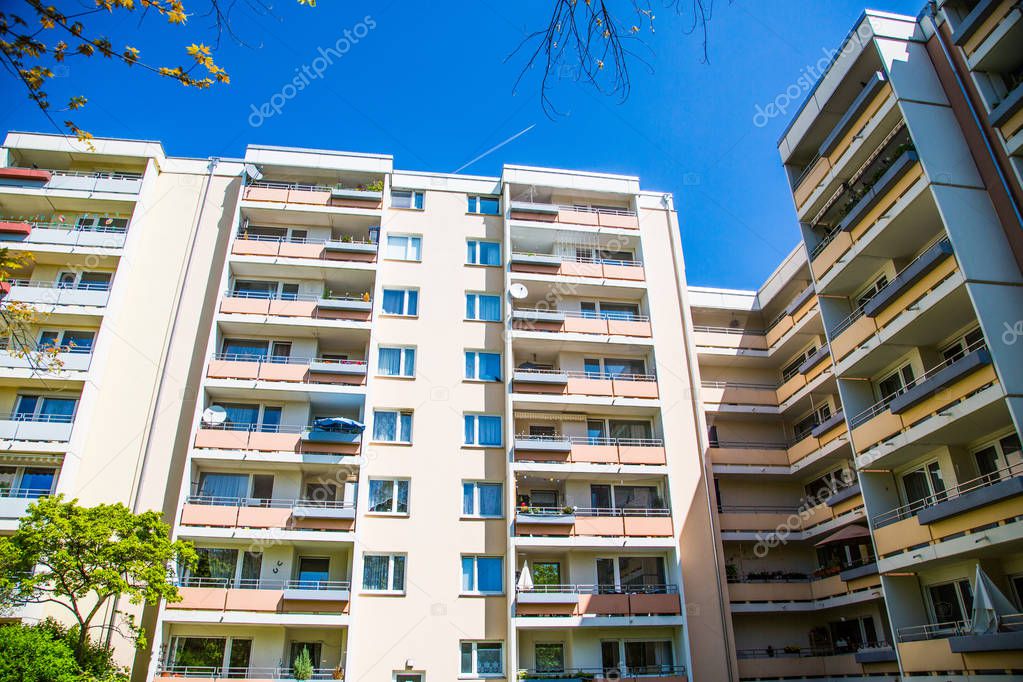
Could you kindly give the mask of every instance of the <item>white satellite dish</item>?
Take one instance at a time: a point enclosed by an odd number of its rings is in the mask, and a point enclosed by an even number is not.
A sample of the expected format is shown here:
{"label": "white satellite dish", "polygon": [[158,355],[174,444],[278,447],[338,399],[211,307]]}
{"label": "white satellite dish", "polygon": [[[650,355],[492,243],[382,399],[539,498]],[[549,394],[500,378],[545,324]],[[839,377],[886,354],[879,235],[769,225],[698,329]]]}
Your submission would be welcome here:
{"label": "white satellite dish", "polygon": [[224,407],[217,405],[212,405],[205,409],[202,414],[202,423],[209,425],[219,425],[224,423],[227,418],[227,412]]}
{"label": "white satellite dish", "polygon": [[528,290],[526,286],[521,283],[514,283],[509,288],[509,294],[513,299],[518,300],[525,299],[528,295]]}

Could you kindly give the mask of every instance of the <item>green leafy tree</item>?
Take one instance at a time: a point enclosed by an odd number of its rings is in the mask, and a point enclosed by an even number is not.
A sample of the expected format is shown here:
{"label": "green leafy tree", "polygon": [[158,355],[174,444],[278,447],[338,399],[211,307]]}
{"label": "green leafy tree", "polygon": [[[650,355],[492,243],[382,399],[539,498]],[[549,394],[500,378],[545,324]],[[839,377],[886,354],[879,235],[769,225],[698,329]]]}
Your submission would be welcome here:
{"label": "green leafy tree", "polygon": [[0,627],[0,682],[77,682],[81,676],[81,669],[70,646],[46,627],[10,624]]}
{"label": "green leafy tree", "polygon": [[11,286],[9,282],[19,271],[23,271],[34,258],[30,252],[13,252],[6,248],[0,248],[0,338],[4,343],[7,352],[13,356],[26,359],[31,367],[38,371],[49,373],[59,372],[63,367],[63,361],[60,356],[61,351],[70,350],[56,345],[42,346],[34,341],[35,333],[32,326],[42,322],[46,316],[33,306],[23,302],[9,300],[7,295]]}
{"label": "green leafy tree", "polygon": [[[0,539],[0,605],[10,608],[31,604],[53,603],[70,613],[76,628],[72,646],[77,663],[85,669],[95,652],[90,649],[89,632],[98,626],[95,621],[106,605],[124,596],[133,604],[157,605],[161,599],[173,602],[181,599],[171,578],[171,563],[193,567],[198,558],[190,543],[170,540],[169,528],[157,511],[135,514],[122,504],[107,504],[82,508],[76,500],[65,501],[61,495],[42,499],[30,505],[13,536]],[[144,635],[128,614],[120,613],[139,646],[145,645]]]}

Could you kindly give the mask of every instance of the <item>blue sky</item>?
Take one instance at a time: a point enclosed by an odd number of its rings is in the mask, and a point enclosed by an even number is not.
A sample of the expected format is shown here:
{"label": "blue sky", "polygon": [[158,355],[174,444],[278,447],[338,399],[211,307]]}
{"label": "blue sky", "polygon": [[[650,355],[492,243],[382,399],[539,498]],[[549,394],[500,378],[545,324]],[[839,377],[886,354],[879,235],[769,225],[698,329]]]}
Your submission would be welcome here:
{"label": "blue sky", "polygon": [[[709,63],[703,63],[699,35],[684,35],[686,21],[665,8],[656,16],[656,32],[633,47],[649,64],[632,63],[632,94],[623,105],[566,79],[558,82],[552,98],[564,115],[552,121],[541,111],[537,74],[528,74],[516,91],[512,88],[526,57],[510,55],[527,33],[545,26],[551,3],[545,0],[510,3],[495,0],[356,3],[322,0],[316,9],[301,8],[292,0],[278,0],[272,16],[253,14],[238,3],[232,26],[246,46],[222,37],[216,61],[231,74],[232,84],[201,92],[96,58],[71,60],[66,73],[49,87],[53,103],[84,93],[90,101],[74,120],[95,135],[161,140],[168,154],[184,156],[240,156],[248,143],[392,153],[397,168],[451,172],[531,125],[531,130],[462,171],[496,176],[504,162],[640,175],[645,188],[675,193],[690,284],[744,288],[757,287],[799,239],[793,208],[775,145],[791,114],[754,124],[757,107],[773,101],[842,39],[863,10],[862,0],[784,1],[717,0],[709,27]],[[97,16],[96,31],[110,35],[116,47],[128,41],[141,49],[143,62],[172,65],[185,62],[184,44],[212,40],[209,17],[192,16],[186,29],[164,25],[158,18],[121,14]],[[347,30],[362,37],[268,119],[252,115],[318,56],[318,49],[334,46]],[[11,75],[0,71],[0,88],[13,104],[0,111],[0,130],[53,131],[51,124],[22,95]],[[872,8],[917,14],[922,0],[877,0]]]}

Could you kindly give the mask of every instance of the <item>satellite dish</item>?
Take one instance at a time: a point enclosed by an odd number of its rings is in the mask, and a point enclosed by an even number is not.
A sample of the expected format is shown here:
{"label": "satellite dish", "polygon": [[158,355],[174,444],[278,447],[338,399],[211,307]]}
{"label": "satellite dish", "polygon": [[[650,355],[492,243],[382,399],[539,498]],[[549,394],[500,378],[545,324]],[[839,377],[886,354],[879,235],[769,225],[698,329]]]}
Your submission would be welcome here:
{"label": "satellite dish", "polygon": [[513,283],[509,289],[509,295],[516,300],[522,300],[528,296],[528,290],[525,285],[518,283]]}
{"label": "satellite dish", "polygon": [[219,405],[212,405],[203,411],[201,419],[204,424],[211,425],[219,425],[224,423],[227,418],[227,412],[225,408]]}

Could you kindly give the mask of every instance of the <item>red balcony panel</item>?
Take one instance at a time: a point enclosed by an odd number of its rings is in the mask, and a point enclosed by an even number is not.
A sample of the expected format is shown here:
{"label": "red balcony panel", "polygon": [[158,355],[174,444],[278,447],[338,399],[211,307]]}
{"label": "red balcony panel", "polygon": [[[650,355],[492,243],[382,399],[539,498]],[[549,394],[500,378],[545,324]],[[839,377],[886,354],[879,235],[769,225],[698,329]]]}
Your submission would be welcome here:
{"label": "red balcony panel", "polygon": [[23,236],[28,236],[31,232],[32,227],[30,223],[22,222],[0,221],[0,234],[7,234]]}
{"label": "red balcony panel", "polygon": [[4,167],[0,169],[0,179],[6,179],[27,181],[48,182],[52,177],[52,173],[47,170],[27,168]]}

